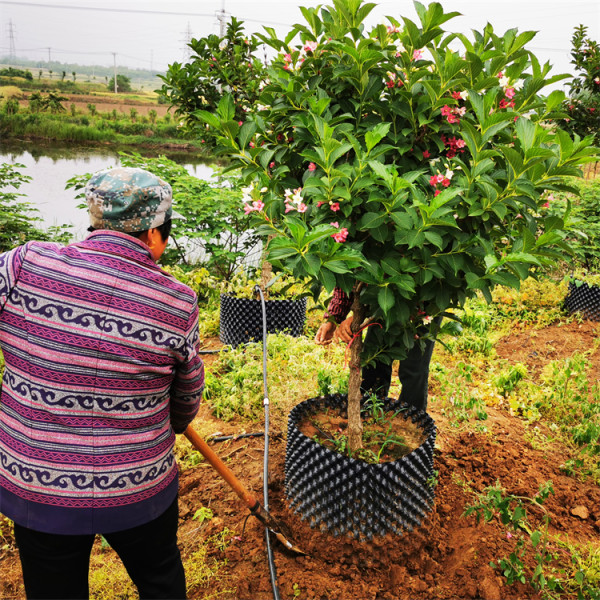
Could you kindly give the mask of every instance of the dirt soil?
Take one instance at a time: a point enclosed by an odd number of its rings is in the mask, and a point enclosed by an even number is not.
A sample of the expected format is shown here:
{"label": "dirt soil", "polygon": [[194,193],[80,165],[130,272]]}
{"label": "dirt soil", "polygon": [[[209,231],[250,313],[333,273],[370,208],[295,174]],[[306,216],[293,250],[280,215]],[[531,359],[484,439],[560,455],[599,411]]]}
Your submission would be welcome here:
{"label": "dirt soil", "polygon": [[[531,588],[520,584],[511,586],[488,563],[510,554],[515,545],[497,520],[489,524],[477,523],[474,517],[461,516],[473,493],[499,481],[509,493],[532,497],[543,483],[551,479],[555,492],[545,503],[551,518],[551,533],[566,539],[597,543],[600,532],[600,488],[591,482],[581,483],[559,471],[568,456],[561,445],[539,448],[531,446],[524,422],[501,409],[488,408],[488,434],[451,427],[434,401],[429,410],[438,427],[435,467],[439,472],[434,508],[421,527],[400,537],[390,535],[366,544],[349,538],[339,539],[312,529],[288,508],[284,494],[285,431],[271,430],[269,469],[269,504],[271,512],[289,527],[294,540],[307,554],[296,557],[274,540],[273,545],[278,590],[282,599],[347,600],[430,600],[461,599],[505,600],[540,598]],[[209,558],[228,562],[220,571],[222,580],[191,591],[191,598],[222,598],[228,600],[265,600],[273,598],[263,528],[253,517],[244,524],[248,511],[224,481],[206,463],[187,469],[181,476],[180,543],[184,557],[196,551],[206,539],[227,527],[237,535],[226,549],[211,548]],[[591,349],[598,335],[598,323],[584,322],[550,326],[542,330],[529,330],[496,343],[497,357],[526,364],[535,372],[548,362]],[[263,460],[263,438],[249,437],[213,444],[213,448],[256,496],[262,500]],[[1,578],[0,597],[23,597],[17,556],[13,550],[0,559]],[[226,434],[239,434],[245,425],[217,421],[206,410],[198,419],[213,422],[214,430]],[[199,507],[210,507],[215,517],[201,525],[192,518]],[[600,356],[596,352],[590,357],[595,374],[600,368]],[[210,369],[211,355],[205,357]],[[234,590],[216,594],[217,590]]]}
{"label": "dirt soil", "polygon": [[[129,115],[132,108],[136,110],[139,115],[147,115],[151,109],[156,111],[158,117],[164,117],[169,111],[168,105],[137,101],[134,99],[123,97],[122,95],[110,96],[87,95],[63,93],[59,94],[69,99],[62,103],[68,111],[72,103],[75,105],[78,112],[84,114],[91,114],[88,105],[92,104],[96,107],[96,111],[100,113],[109,113],[116,109],[118,113]],[[29,95],[25,95],[18,103],[23,107],[27,107]]]}

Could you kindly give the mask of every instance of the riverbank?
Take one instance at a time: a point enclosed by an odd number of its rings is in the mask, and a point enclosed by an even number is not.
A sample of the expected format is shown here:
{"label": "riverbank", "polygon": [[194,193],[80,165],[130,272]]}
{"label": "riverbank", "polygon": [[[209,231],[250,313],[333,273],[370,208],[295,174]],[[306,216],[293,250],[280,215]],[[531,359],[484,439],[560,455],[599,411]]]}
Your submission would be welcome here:
{"label": "riverbank", "polygon": [[[5,142],[28,140],[46,144],[54,142],[84,144],[91,147],[106,146],[120,146],[131,150],[141,149],[199,153],[207,158],[210,154],[201,139],[185,137],[167,105],[158,103],[158,98],[156,94],[138,92],[121,94],[114,94],[104,91],[68,93],[55,91],[41,92],[5,87],[1,87],[0,92],[5,99],[0,108],[0,138]],[[51,109],[43,102],[53,95]]]}

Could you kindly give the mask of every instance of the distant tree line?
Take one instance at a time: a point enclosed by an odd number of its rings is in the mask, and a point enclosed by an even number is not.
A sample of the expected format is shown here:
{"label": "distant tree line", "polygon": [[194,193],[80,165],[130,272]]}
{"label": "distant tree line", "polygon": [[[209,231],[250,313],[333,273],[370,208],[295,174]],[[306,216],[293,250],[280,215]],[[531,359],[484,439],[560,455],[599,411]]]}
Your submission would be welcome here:
{"label": "distant tree line", "polygon": [[[15,58],[6,56],[0,56],[0,64],[10,65],[10,64],[31,69],[43,69],[57,74],[66,73],[74,73],[81,74],[100,79],[107,79],[114,76],[114,66],[90,65],[81,65],[73,63],[64,63],[57,61],[37,61],[19,57]],[[118,70],[119,74],[126,76],[131,82],[143,82],[158,76],[161,72],[155,70],[131,68],[119,65]]]}

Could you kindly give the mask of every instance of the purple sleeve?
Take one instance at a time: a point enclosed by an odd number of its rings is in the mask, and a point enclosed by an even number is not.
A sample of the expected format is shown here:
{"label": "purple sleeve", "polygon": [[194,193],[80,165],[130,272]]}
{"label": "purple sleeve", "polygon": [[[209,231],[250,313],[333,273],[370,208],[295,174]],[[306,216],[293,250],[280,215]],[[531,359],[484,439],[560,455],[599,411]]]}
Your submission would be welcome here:
{"label": "purple sleeve", "polygon": [[25,245],[0,254],[0,313],[8,299],[9,295],[19,276],[21,268],[27,248]]}
{"label": "purple sleeve", "polygon": [[171,387],[170,404],[170,412],[171,424],[175,433],[182,433],[195,417],[198,411],[204,387],[204,366],[199,354],[198,309],[196,305],[189,319],[185,340],[185,346],[182,352],[182,362],[178,365],[175,378]]}
{"label": "purple sleeve", "polygon": [[334,289],[332,298],[328,306],[324,316],[328,318],[332,317],[339,325],[346,317],[351,308],[352,302],[352,294],[348,295],[340,288],[336,287]]}

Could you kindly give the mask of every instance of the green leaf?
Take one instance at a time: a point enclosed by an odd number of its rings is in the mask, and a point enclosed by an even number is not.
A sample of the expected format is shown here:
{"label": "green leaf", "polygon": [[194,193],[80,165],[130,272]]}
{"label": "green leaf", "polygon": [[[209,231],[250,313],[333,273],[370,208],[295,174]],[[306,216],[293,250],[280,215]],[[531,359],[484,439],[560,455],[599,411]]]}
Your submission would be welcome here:
{"label": "green leaf", "polygon": [[390,290],[389,286],[385,286],[380,289],[378,293],[378,303],[385,315],[387,315],[390,310],[395,304],[395,300],[394,295],[392,290]]}
{"label": "green leaf", "polygon": [[365,143],[368,151],[372,150],[388,133],[391,125],[391,123],[381,123],[371,130],[365,134]]}
{"label": "green leaf", "polygon": [[238,137],[240,148],[246,148],[256,133],[257,127],[255,121],[246,121],[242,126]]}
{"label": "green leaf", "polygon": [[217,113],[220,119],[225,122],[234,120],[235,115],[235,110],[234,106],[233,97],[229,94],[225,94],[221,99],[217,107]]}

